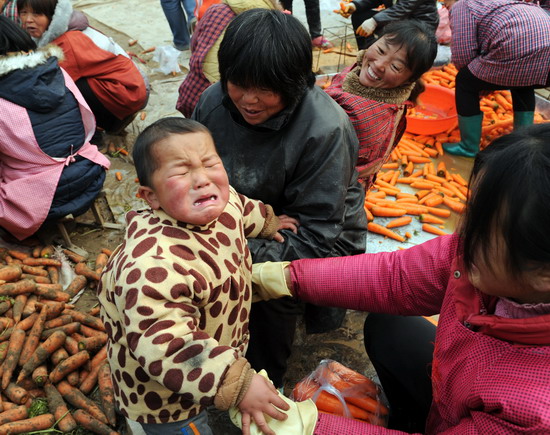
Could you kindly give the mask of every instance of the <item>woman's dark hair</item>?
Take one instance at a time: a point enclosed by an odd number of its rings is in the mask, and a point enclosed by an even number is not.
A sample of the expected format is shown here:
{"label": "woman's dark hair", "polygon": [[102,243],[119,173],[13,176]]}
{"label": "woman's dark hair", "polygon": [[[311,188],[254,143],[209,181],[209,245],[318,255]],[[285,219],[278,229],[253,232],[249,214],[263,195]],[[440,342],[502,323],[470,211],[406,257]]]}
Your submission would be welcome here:
{"label": "woman's dark hair", "polygon": [[437,42],[434,31],[431,27],[424,22],[418,20],[411,19],[407,20],[400,20],[391,22],[384,27],[381,36],[386,36],[388,44],[395,46],[403,46],[406,50],[408,68],[412,71],[411,82],[417,81],[420,77],[432,67],[437,54]]}
{"label": "woman's dark hair", "polygon": [[550,265],[550,233],[547,226],[550,220],[550,124],[540,124],[524,128],[497,139],[485,149],[477,154],[470,179],[470,185],[472,190],[464,220],[459,231],[462,237],[465,267],[470,270],[476,259],[476,255],[480,255],[485,259],[487,264],[491,264],[491,248],[495,234],[502,237],[505,243],[506,251],[504,256],[511,275],[520,276],[522,272]]}
{"label": "woman's dark hair", "polygon": [[58,0],[17,0],[17,8],[20,12],[23,8],[28,7],[32,9],[34,13],[40,14],[44,14],[50,21],[54,14],[56,6],[57,6]]}
{"label": "woman's dark hair", "polygon": [[26,52],[36,49],[36,44],[27,32],[25,31],[10,19],[4,16],[0,16],[0,55],[5,55],[10,52],[17,52],[21,51]]}
{"label": "woman's dark hair", "polygon": [[203,132],[210,135],[210,131],[205,126],[198,122],[190,119],[175,117],[168,117],[159,120],[150,125],[139,134],[133,147],[132,155],[138,178],[142,186],[152,187],[151,182],[151,176],[158,167],[158,162],[155,156],[154,149],[158,142],[174,134],[186,134],[190,133]]}
{"label": "woman's dark hair", "polygon": [[251,9],[240,14],[228,25],[218,53],[219,70],[223,89],[227,91],[227,81],[244,88],[252,88],[267,89],[280,94],[286,106],[292,105],[299,101],[306,89],[314,86],[315,76],[312,71],[312,52],[310,35],[303,25],[294,17],[276,10],[260,9]]}

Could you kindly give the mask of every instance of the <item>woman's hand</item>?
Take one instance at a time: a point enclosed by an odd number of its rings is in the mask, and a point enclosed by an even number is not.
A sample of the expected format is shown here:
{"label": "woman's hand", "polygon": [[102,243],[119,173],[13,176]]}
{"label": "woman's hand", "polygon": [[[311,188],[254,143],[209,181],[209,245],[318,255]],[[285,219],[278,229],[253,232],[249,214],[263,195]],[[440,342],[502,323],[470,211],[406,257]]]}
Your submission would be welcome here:
{"label": "woman's hand", "polygon": [[279,396],[278,392],[272,383],[260,375],[255,374],[249,387],[238,407],[242,415],[242,431],[243,435],[250,435],[250,425],[253,420],[261,431],[267,435],[277,435],[269,427],[265,419],[264,413],[277,420],[283,421],[287,418],[286,414],[280,411],[279,409],[286,411],[290,409],[289,405]]}
{"label": "woman's hand", "polygon": [[371,19],[366,20],[356,29],[356,33],[360,36],[367,37],[371,35],[375,30],[377,26],[377,21],[373,18],[369,18]]}
{"label": "woman's hand", "polygon": [[354,4],[350,2],[340,2],[340,9],[334,10],[334,12],[339,14],[343,17],[345,18],[349,18],[351,14],[355,12],[356,8],[355,4]]}
{"label": "woman's hand", "polygon": [[[298,228],[300,224],[298,220],[289,216],[283,214],[278,216],[280,223],[278,230],[285,229],[289,229],[296,234]],[[284,243],[284,237],[278,232],[273,236],[273,240],[278,241],[276,242]]]}

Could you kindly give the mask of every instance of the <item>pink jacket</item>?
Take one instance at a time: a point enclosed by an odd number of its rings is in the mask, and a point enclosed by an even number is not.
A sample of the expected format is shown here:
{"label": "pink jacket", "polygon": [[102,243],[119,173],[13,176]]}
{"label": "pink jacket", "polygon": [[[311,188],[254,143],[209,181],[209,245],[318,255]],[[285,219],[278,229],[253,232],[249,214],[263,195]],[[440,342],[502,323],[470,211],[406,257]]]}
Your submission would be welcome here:
{"label": "pink jacket", "polygon": [[110,167],[110,161],[98,151],[97,147],[88,143],[95,130],[95,119],[87,104],[70,77],[63,71],[67,88],[73,93],[79,104],[86,135],[86,142],[75,154],[64,159],[56,159],[49,156],[41,150],[34,135],[32,126],[26,109],[0,97],[0,150],[2,157],[0,164],[0,225],[20,240],[22,240],[34,234],[44,221],[50,208],[64,166],[70,164],[75,155],[80,155],[106,168]]}
{"label": "pink jacket", "polygon": [[[439,237],[409,249],[394,252],[312,260],[308,259],[292,262],[291,275],[297,297],[306,302],[365,311],[404,315],[429,315],[440,314],[436,338],[432,373],[433,399],[425,434],[509,434],[513,433],[550,434],[550,314],[526,319],[510,319],[492,315],[497,298],[483,295],[469,283],[460,258],[457,254],[458,235]],[[323,414],[319,418],[314,434],[320,435],[337,433],[341,435],[387,434],[400,433],[357,421]]]}

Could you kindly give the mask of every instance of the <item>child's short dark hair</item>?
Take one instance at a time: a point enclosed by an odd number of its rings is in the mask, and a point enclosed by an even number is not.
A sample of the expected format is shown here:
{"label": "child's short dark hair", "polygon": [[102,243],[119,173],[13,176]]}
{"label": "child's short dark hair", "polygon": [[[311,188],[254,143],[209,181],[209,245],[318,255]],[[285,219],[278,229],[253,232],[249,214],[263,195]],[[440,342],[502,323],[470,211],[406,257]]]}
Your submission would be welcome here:
{"label": "child's short dark hair", "polygon": [[210,131],[202,124],[194,120],[178,117],[168,117],[159,120],[150,125],[139,134],[133,147],[132,155],[138,178],[142,186],[152,187],[151,176],[158,167],[158,162],[155,157],[154,148],[160,141],[174,134],[184,134],[202,132],[211,135]]}
{"label": "child's short dark hair", "polygon": [[511,275],[520,276],[522,272],[550,265],[550,233],[547,226],[550,220],[550,124],[539,124],[518,130],[495,140],[486,148],[477,154],[470,179],[472,192],[460,231],[462,238],[465,266],[470,269],[475,260],[475,256],[481,254],[490,265],[491,255],[489,251],[495,231],[506,242],[506,251],[505,255]]}
{"label": "child's short dark hair", "polygon": [[261,9],[251,9],[240,14],[228,25],[218,53],[219,70],[223,89],[227,91],[227,82],[246,88],[255,88],[266,89],[279,93],[286,105],[292,105],[299,101],[307,88],[313,87],[316,78],[312,70],[312,55],[310,35],[303,25],[294,17],[277,10]]}
{"label": "child's short dark hair", "polygon": [[17,0],[17,7],[19,11],[26,7],[28,7],[32,9],[34,13],[43,14],[50,20],[53,18],[58,1],[59,0]]}
{"label": "child's short dark hair", "polygon": [[5,55],[10,52],[17,52],[21,51],[26,52],[36,49],[36,45],[30,35],[10,19],[4,16],[0,16],[0,55]]}
{"label": "child's short dark hair", "polygon": [[437,42],[434,31],[429,25],[422,21],[410,19],[408,20],[399,20],[391,22],[383,27],[382,36],[386,36],[387,40],[390,45],[403,46],[406,48],[408,68],[412,71],[411,82],[417,81],[422,75],[432,67],[437,54]]}

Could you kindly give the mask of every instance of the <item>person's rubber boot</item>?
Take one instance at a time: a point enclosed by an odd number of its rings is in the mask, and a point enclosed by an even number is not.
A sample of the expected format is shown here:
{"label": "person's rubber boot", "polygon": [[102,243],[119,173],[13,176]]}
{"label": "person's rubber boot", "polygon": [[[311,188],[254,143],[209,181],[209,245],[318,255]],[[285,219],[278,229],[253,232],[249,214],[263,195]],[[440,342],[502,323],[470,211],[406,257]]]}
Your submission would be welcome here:
{"label": "person's rubber boot", "polygon": [[526,126],[532,125],[534,121],[534,112],[522,111],[517,111],[519,112],[514,112],[513,116],[513,120],[514,130],[516,130],[521,127]]}
{"label": "person's rubber boot", "polygon": [[446,152],[453,155],[468,157],[475,157],[475,156],[479,150],[480,139],[481,139],[483,114],[471,116],[458,116],[459,129],[461,137],[461,141],[456,143],[444,143],[443,147]]}

